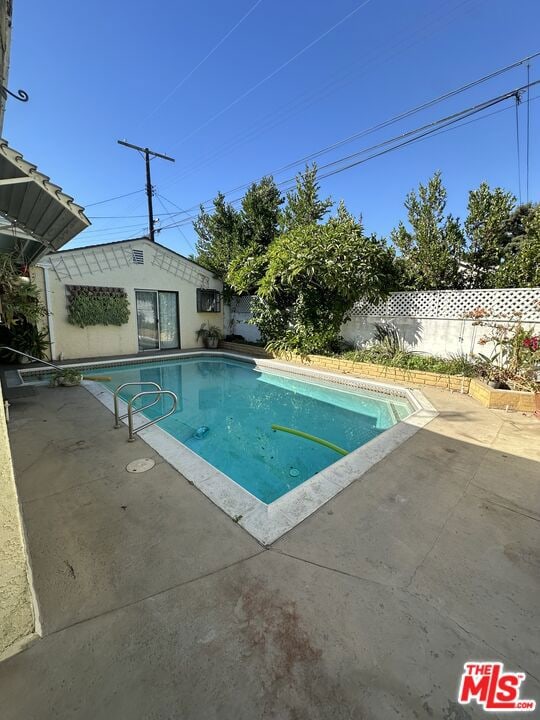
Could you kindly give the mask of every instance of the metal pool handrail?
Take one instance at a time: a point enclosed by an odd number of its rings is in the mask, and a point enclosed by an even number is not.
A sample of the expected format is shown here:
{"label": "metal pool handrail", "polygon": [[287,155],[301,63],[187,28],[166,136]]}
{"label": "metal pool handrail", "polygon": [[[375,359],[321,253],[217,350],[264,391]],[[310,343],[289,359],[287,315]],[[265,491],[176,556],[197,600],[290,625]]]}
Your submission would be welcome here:
{"label": "metal pool handrail", "polygon": [[[156,388],[156,392],[160,392],[162,389],[158,383],[150,381],[137,381],[135,382],[127,382],[118,386],[114,392],[113,403],[114,401],[114,407],[115,423],[114,428],[117,429],[121,427],[120,421],[128,416],[128,412],[119,416],[118,401],[118,397],[121,390],[128,386],[152,386]],[[153,402],[136,410],[136,412],[140,412],[145,409],[151,407],[159,402],[159,395]]]}
{"label": "metal pool handrail", "polygon": [[8,346],[0,346],[0,350],[8,350],[17,354],[28,358],[34,361],[48,366],[53,368],[58,371],[62,372],[66,370],[66,369],[44,360],[36,357],[28,353],[20,351]]}
{"label": "metal pool handrail", "polygon": [[[131,398],[128,403],[128,411],[127,415],[128,419],[128,426],[129,434],[128,441],[132,442],[136,440],[135,434],[148,427],[162,420],[171,415],[176,411],[178,403],[177,395],[173,391],[160,389],[159,391],[143,391],[138,393]],[[171,409],[166,413],[150,421],[135,429],[133,427],[133,404],[136,399],[143,396],[156,394],[159,396],[163,395],[167,395],[173,399],[173,403]],[[149,405],[144,407],[151,407]],[[140,410],[136,410],[138,413]]]}

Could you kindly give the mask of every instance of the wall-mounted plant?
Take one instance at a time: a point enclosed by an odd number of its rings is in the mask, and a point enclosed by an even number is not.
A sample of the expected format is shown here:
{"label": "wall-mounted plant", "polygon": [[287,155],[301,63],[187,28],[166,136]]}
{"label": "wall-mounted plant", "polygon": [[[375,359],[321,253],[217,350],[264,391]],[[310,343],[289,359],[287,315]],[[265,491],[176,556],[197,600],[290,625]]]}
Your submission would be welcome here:
{"label": "wall-mounted plant", "polygon": [[69,322],[82,328],[93,325],[122,325],[128,322],[130,314],[129,303],[125,290],[121,288],[97,287],[93,286],[67,286],[68,316]]}

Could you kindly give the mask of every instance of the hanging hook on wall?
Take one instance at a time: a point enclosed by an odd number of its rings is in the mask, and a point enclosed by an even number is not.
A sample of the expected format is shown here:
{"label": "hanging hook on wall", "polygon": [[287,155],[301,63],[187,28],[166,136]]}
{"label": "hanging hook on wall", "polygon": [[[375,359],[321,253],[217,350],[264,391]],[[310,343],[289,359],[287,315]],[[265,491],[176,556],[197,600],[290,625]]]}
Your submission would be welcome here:
{"label": "hanging hook on wall", "polygon": [[27,102],[29,99],[29,95],[24,90],[20,89],[15,93],[11,91],[3,85],[0,85],[0,92],[6,100],[8,93],[12,97],[22,102]]}

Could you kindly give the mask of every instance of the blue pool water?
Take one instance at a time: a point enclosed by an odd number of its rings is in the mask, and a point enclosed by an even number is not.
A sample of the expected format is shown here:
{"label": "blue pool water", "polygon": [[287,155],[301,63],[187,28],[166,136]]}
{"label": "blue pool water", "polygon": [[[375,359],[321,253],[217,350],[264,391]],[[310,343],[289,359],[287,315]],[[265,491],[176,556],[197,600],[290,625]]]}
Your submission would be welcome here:
{"label": "blue pool water", "polygon": [[[178,360],[99,369],[99,373],[111,376],[111,382],[101,383],[113,391],[122,383],[134,381],[153,381],[177,394],[179,401],[178,412],[158,423],[160,427],[265,503],[270,503],[341,458],[336,452],[311,441],[270,429],[273,423],[297,429],[325,439],[349,451],[360,447],[411,413],[411,409],[406,400],[394,397],[388,398],[370,391],[351,392],[316,382],[296,379],[272,370],[260,370],[250,363],[220,358],[194,357]],[[143,413],[149,418],[157,417],[168,408],[170,400],[165,399]],[[120,396],[126,400],[139,390],[127,387]]]}

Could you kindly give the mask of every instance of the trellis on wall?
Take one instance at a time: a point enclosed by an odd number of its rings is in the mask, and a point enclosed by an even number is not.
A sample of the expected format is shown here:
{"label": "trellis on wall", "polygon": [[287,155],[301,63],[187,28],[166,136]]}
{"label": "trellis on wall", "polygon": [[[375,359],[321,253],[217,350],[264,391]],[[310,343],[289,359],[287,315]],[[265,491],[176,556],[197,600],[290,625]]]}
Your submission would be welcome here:
{"label": "trellis on wall", "polygon": [[359,301],[352,310],[352,316],[409,317],[439,319],[463,319],[466,314],[480,307],[485,308],[493,317],[503,319],[519,312],[524,322],[540,322],[540,288],[511,288],[503,289],[425,291],[416,291],[391,293],[385,302],[378,304]]}

